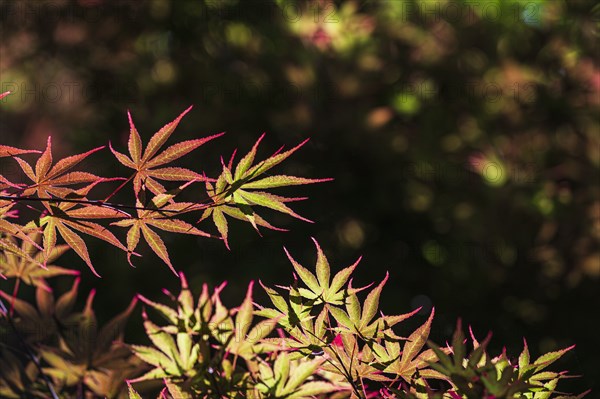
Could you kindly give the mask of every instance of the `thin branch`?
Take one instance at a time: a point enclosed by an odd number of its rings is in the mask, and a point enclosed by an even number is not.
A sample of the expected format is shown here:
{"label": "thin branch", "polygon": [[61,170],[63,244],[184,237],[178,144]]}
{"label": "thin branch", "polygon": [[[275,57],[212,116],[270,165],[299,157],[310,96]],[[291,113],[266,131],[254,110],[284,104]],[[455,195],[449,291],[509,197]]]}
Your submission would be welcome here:
{"label": "thin branch", "polygon": [[129,182],[137,175],[135,174],[134,174],[126,180],[115,190],[106,198],[105,197],[104,202],[108,201],[111,198],[119,191]]}
{"label": "thin branch", "polygon": [[20,278],[17,278],[15,282],[15,286],[14,287],[12,296],[11,301],[9,314],[11,318],[12,317],[14,313],[14,308],[16,299],[20,285]]}
{"label": "thin branch", "polygon": [[[110,203],[99,200],[83,200],[73,199],[51,198],[27,197],[16,196],[16,197],[0,195],[0,200],[17,201],[24,201],[47,202],[56,202],[71,203],[93,205],[97,205],[117,210],[123,209],[142,210],[153,211],[157,211],[157,209],[142,207],[138,207],[129,205],[119,204]],[[161,210],[164,212],[170,212],[177,213],[180,211],[174,210]]]}

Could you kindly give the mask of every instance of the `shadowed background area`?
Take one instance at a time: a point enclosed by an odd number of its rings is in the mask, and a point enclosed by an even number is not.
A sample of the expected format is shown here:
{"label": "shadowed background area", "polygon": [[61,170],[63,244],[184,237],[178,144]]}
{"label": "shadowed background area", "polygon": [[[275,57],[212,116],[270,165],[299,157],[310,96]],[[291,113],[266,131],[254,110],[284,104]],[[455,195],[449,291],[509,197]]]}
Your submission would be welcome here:
{"label": "shadowed background area", "polygon": [[[599,150],[600,73],[598,55],[600,6],[586,0],[378,1],[96,0],[0,1],[0,92],[13,91],[0,105],[0,139],[2,144],[43,150],[47,135],[52,135],[56,159],[109,143],[124,151],[128,135],[128,108],[144,141],[191,104],[195,107],[183,120],[170,143],[227,131],[225,135],[183,158],[182,165],[215,177],[220,172],[220,156],[229,157],[234,148],[244,155],[263,131],[267,133],[259,154],[264,158],[284,144],[289,148],[310,136],[309,144],[278,168],[276,172],[313,178],[334,177],[333,182],[290,189],[284,194],[311,198],[292,207],[317,223],[309,224],[271,213],[262,213],[273,224],[291,232],[264,231],[261,239],[247,224],[231,223],[231,252],[220,241],[164,235],[175,267],[185,272],[193,288],[229,280],[223,297],[232,306],[240,301],[251,278],[271,284],[290,282],[292,268],[283,253],[283,245],[305,266],[313,265],[315,252],[310,236],[317,238],[336,271],[365,255],[357,271],[358,286],[383,279],[386,269],[392,274],[381,299],[387,314],[425,307],[415,325],[423,322],[431,306],[437,307],[432,336],[438,343],[448,339],[459,316],[481,337],[491,328],[495,350],[506,344],[517,356],[525,336],[534,355],[577,343],[577,348],[560,365],[584,377],[564,384],[576,391],[597,386],[600,376],[594,357],[597,350],[600,262]],[[95,278],[77,256],[67,253],[60,262],[83,271],[81,302],[90,288],[97,288],[96,309],[102,321],[124,308],[136,291],[157,299],[163,286],[175,291],[179,281],[146,246],[133,270],[121,253],[91,238],[87,243],[101,279]],[[106,149],[87,159],[81,167],[108,177],[127,174]],[[135,342],[142,332],[139,310],[129,322],[128,339]],[[5,158],[0,165],[2,175],[19,174],[17,163]]]}

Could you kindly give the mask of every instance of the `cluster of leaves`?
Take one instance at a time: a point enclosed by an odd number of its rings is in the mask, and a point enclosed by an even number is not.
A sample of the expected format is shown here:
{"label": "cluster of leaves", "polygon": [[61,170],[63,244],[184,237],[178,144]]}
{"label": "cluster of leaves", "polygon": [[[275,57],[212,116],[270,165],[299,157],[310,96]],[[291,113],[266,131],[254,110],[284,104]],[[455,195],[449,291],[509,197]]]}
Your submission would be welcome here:
{"label": "cluster of leaves", "polygon": [[[180,167],[166,166],[222,134],[177,143],[161,150],[184,116],[190,111],[191,107],[151,136],[144,150],[141,138],[129,113],[130,136],[128,142],[128,155],[119,152],[109,143],[110,150],[121,164],[134,171],[129,177],[103,178],[88,172],[71,170],[89,156],[105,148],[99,147],[84,153],[64,158],[53,164],[51,136],[34,166],[17,156],[41,151],[23,150],[6,146],[0,146],[0,157],[10,157],[14,159],[31,182],[27,183],[11,181],[5,176],[0,176],[0,217],[14,214],[18,207],[35,202],[42,204],[38,217],[23,225],[0,219],[0,249],[31,261],[27,254],[6,236],[28,241],[28,233],[35,232],[42,234],[42,258],[36,261],[45,268],[56,247],[58,236],[83,260],[94,274],[98,276],[81,233],[103,240],[125,252],[130,263],[142,237],[158,257],[176,274],[164,242],[156,230],[207,237],[212,236],[181,218],[190,212],[202,212],[199,222],[211,216],[223,241],[228,246],[228,223],[225,215],[249,222],[256,230],[260,226],[277,229],[255,213],[255,207],[266,207],[306,221],[284,203],[305,198],[288,198],[257,190],[322,182],[331,179],[312,179],[281,175],[266,176],[266,172],[286,159],[301,147],[306,141],[287,151],[278,151],[266,160],[254,164],[260,138],[233,170],[234,154],[217,178],[209,178],[205,174]],[[174,198],[193,183],[205,183],[206,195],[194,202],[176,202]],[[133,188],[133,205],[112,204],[108,201],[131,181]],[[89,193],[99,184],[123,181],[106,199],[93,199]],[[112,226],[128,228],[124,245],[111,230]],[[185,183],[169,190],[159,180]]]}
{"label": "cluster of leaves", "polygon": [[73,311],[78,292],[79,277],[68,291],[56,299],[53,294],[40,285],[36,289],[36,306],[0,291],[0,297],[10,302],[15,314],[3,307],[0,323],[3,339],[0,358],[0,396],[4,398],[115,397],[123,390],[124,378],[133,378],[146,368],[143,362],[134,356],[123,342],[123,330],[127,319],[134,309],[137,300],[132,301],[126,309],[103,326],[99,328],[92,306],[95,292],[90,291],[83,310],[79,312]]}
{"label": "cluster of leaves", "polygon": [[[509,358],[505,347],[500,355],[493,357],[487,353],[487,347],[491,338],[491,333],[480,343],[474,336],[473,332],[469,328],[473,349],[467,357],[466,341],[459,319],[452,341],[452,352],[451,356],[440,347],[431,342],[427,343],[437,355],[439,362],[430,366],[449,378],[454,387],[446,391],[449,397],[473,398],[516,398],[543,399],[552,397],[556,399],[583,398],[589,391],[576,396],[572,396],[555,393],[559,380],[570,377],[564,372],[552,372],[545,369],[575,347],[573,346],[557,351],[545,353],[532,362],[526,340],[524,338],[524,348],[516,360]],[[443,393],[437,393],[431,398],[444,398]]]}
{"label": "cluster of leaves", "polygon": [[[129,399],[141,398],[132,384],[154,379],[162,379],[165,385],[158,398],[259,398],[263,399],[344,398],[452,398],[524,398],[535,399],[548,398],[563,399],[584,397],[565,396],[555,391],[558,381],[567,377],[566,373],[546,371],[547,367],[572,348],[546,354],[531,363],[527,345],[514,365],[505,354],[492,358],[485,352],[490,336],[480,343],[473,337],[474,351],[466,357],[465,341],[459,323],[451,345],[442,349],[428,340],[434,313],[433,309],[424,323],[404,339],[394,332],[395,326],[419,312],[420,308],[403,315],[386,316],[378,309],[379,298],[387,277],[367,294],[363,303],[356,294],[368,288],[353,288],[351,276],[359,261],[341,270],[332,278],[327,258],[315,240],[317,248],[316,273],[311,272],[288,255],[296,273],[293,283],[278,290],[262,285],[274,307],[263,307],[253,303],[253,282],[249,286],[245,300],[239,307],[229,310],[220,301],[223,284],[211,292],[205,284],[198,299],[194,301],[184,276],[181,274],[181,290],[177,297],[167,292],[174,305],[168,306],[140,296],[140,300],[164,319],[167,325],[159,326],[152,322],[144,310],[145,328],[153,346],[132,346],[134,353],[154,368],[140,377],[129,381]],[[262,321],[254,322],[254,316],[264,317]]]}
{"label": "cluster of leaves", "polygon": [[[86,171],[71,171],[78,164],[103,147],[53,162],[51,138],[43,152],[0,146],[0,157],[13,158],[31,183],[22,183],[0,175],[0,277],[16,280],[12,295],[0,290],[0,396],[8,398],[141,398],[141,392],[160,391],[159,398],[351,399],[384,398],[567,398],[556,393],[556,385],[567,374],[545,371],[546,367],[572,348],[543,355],[531,363],[526,345],[515,364],[505,354],[492,358],[485,352],[489,337],[480,344],[473,337],[474,351],[467,357],[460,325],[450,346],[441,348],[431,343],[426,347],[434,316],[433,308],[424,323],[405,337],[397,335],[396,326],[420,312],[420,308],[401,315],[384,315],[379,308],[379,300],[388,275],[378,285],[353,288],[352,275],[360,260],[332,275],[328,260],[316,240],[317,259],[314,273],[287,254],[295,272],[292,284],[273,288],[260,283],[273,304],[266,308],[253,302],[253,282],[240,306],[228,309],[219,299],[225,283],[211,290],[205,285],[196,301],[182,272],[178,274],[182,288],[177,296],[165,291],[173,303],[169,306],[138,295],[124,311],[99,328],[93,308],[94,291],[90,291],[82,311],[75,311],[80,272],[54,264],[63,253],[71,249],[96,273],[81,233],[96,237],[124,251],[130,264],[142,236],[157,256],[175,272],[165,245],[155,229],[175,233],[212,237],[182,218],[192,212],[202,212],[197,223],[211,218],[225,244],[229,248],[227,216],[249,222],[257,231],[259,226],[276,229],[254,211],[258,207],[265,207],[306,221],[285,204],[305,198],[286,198],[262,190],[327,181],[265,173],[297,151],[304,143],[255,163],[259,140],[234,168],[234,155],[222,165],[222,172],[216,179],[184,168],[164,166],[220,135],[177,143],[158,153],[188,110],[151,137],[144,151],[140,136],[129,115],[130,131],[127,156],[108,146],[119,162],[135,172],[129,177],[102,178]],[[144,304],[143,317],[149,345],[125,344],[123,328],[139,300]],[[206,201],[176,202],[175,197],[192,184],[202,182],[207,192]],[[55,299],[48,278],[77,275],[69,290]],[[97,184],[121,181],[111,195],[101,201],[88,197]],[[132,182],[135,205],[116,204],[108,201],[127,184]],[[16,223],[21,205],[38,204],[36,217],[24,223]],[[35,305],[18,296],[20,282],[35,287]],[[111,230],[112,226],[128,228],[124,245]],[[41,153],[34,165],[17,156]],[[184,182],[169,190],[158,180]],[[162,317],[163,323],[155,323],[145,308]]]}
{"label": "cluster of leaves", "polygon": [[[558,381],[568,376],[563,372],[546,371],[547,367],[572,348],[545,354],[531,362],[527,345],[514,363],[505,353],[493,358],[486,353],[490,335],[480,344],[471,333],[474,349],[468,356],[460,323],[450,346],[441,348],[432,343],[424,351],[433,318],[433,309],[426,322],[404,338],[394,333],[394,327],[420,310],[397,316],[385,316],[378,308],[379,297],[387,278],[370,290],[362,303],[356,295],[368,288],[353,288],[351,276],[359,261],[337,272],[332,279],[328,261],[317,242],[316,273],[311,272],[288,255],[296,273],[293,284],[278,288],[288,294],[263,285],[274,307],[263,307],[254,303],[252,281],[242,304],[230,310],[219,299],[225,283],[211,290],[205,283],[196,301],[184,276],[180,272],[181,290],[176,296],[164,290],[173,305],[156,302],[140,295],[119,315],[99,329],[92,308],[94,292],[90,292],[83,311],[73,312],[79,277],[68,291],[57,299],[41,284],[36,288],[36,307],[0,291],[1,298],[12,303],[16,317],[3,308],[2,331],[8,344],[3,348],[0,369],[0,395],[9,398],[81,397],[142,398],[133,386],[156,380],[164,382],[158,398],[259,398],[263,399],[356,398],[551,398],[583,398],[555,393]],[[150,345],[127,345],[123,343],[123,326],[138,300],[164,321],[157,325],[144,309],[142,314]],[[24,362],[15,349],[37,352]]]}
{"label": "cluster of leaves", "polygon": [[220,293],[225,284],[215,288],[211,294],[205,284],[196,304],[183,274],[181,274],[181,291],[177,297],[171,296],[175,303],[174,307],[154,302],[140,296],[141,301],[162,316],[168,323],[164,326],[155,325],[143,311],[144,326],[153,346],[132,345],[132,349],[135,354],[154,367],[148,373],[131,381],[133,383],[157,378],[164,379],[166,386],[162,395],[166,395],[167,389],[173,397],[190,398],[198,397],[207,398],[272,398],[276,397],[296,399],[310,398],[318,394],[340,390],[323,376],[314,378],[313,374],[318,373],[322,360],[302,361],[288,357],[286,352],[264,339],[271,334],[277,325],[277,321],[269,320],[253,323],[255,311],[252,299],[252,282],[242,304],[234,309],[225,308],[220,299]]}

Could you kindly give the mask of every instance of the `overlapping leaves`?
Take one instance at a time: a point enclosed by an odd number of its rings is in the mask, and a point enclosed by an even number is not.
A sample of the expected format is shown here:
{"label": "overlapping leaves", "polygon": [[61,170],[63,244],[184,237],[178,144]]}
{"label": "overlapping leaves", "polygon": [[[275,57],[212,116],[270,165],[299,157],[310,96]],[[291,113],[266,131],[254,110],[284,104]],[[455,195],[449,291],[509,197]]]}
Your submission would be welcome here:
{"label": "overlapping leaves", "polygon": [[[52,264],[64,252],[70,248],[96,273],[81,233],[96,237],[126,252],[130,263],[142,236],[153,252],[174,271],[166,246],[155,229],[173,233],[211,236],[183,219],[189,212],[202,211],[201,221],[210,217],[228,248],[228,217],[248,221],[257,231],[259,226],[278,230],[255,212],[258,207],[268,208],[308,222],[286,204],[303,198],[283,197],[263,190],[328,181],[267,173],[303,146],[306,140],[290,150],[280,151],[260,162],[254,163],[263,134],[235,167],[233,155],[216,180],[186,168],[165,166],[222,134],[177,143],[160,152],[189,108],[152,136],[144,149],[142,139],[129,114],[128,156],[108,146],[119,162],[135,172],[130,178],[105,178],[72,169],[104,146],[54,162],[50,137],[43,152],[0,145],[0,157],[18,164],[29,183],[14,181],[0,174],[0,277],[17,279],[13,296],[0,290],[0,334],[6,338],[0,350],[0,397],[58,397],[53,390],[54,385],[64,397],[82,397],[82,391],[101,397],[124,397],[123,379],[137,382],[162,378],[165,385],[158,398],[220,397],[274,399],[304,399],[327,396],[338,398],[478,398],[482,397],[543,399],[552,397],[566,399],[557,392],[558,381],[567,377],[565,372],[547,371],[547,367],[573,348],[551,352],[531,361],[527,344],[516,362],[503,353],[492,359],[486,352],[489,337],[480,344],[472,335],[474,350],[467,356],[460,325],[450,347],[441,348],[431,344],[429,350],[423,350],[433,323],[434,310],[422,325],[404,337],[397,335],[396,326],[421,310],[388,317],[379,310],[379,300],[388,275],[361,300],[358,295],[372,286],[353,288],[351,276],[359,261],[331,276],[330,266],[318,243],[315,274],[288,255],[296,273],[294,282],[280,291],[262,285],[275,307],[254,309],[252,282],[240,307],[229,309],[220,302],[221,285],[210,293],[206,284],[196,302],[182,273],[181,290],[172,307],[138,297],[167,320],[167,325],[155,324],[144,310],[143,319],[151,345],[123,345],[121,330],[136,302],[99,330],[92,307],[94,291],[90,292],[83,312],[72,313],[80,279],[76,279],[71,289],[56,300],[45,280],[58,275],[79,273]],[[175,197],[195,182],[205,182],[209,202],[175,202]],[[19,219],[18,205],[24,202],[42,204],[39,217],[23,225],[7,219]],[[95,200],[87,197],[96,184],[124,181],[106,200]],[[134,206],[107,202],[129,182],[133,182]],[[36,307],[15,296],[21,281],[36,287]],[[128,227],[126,246],[109,230],[109,226]],[[176,181],[185,183],[170,191],[160,181]],[[19,158],[41,153],[34,164]],[[129,383],[129,398],[142,398]],[[441,379],[435,390],[429,382]],[[10,312],[1,299],[10,302]],[[267,318],[255,323],[254,316]],[[272,334],[279,325],[278,338]]]}
{"label": "overlapping leaves", "polygon": [[[19,279],[28,285],[39,286],[49,291],[50,289],[46,283],[46,279],[57,276],[64,275],[79,275],[78,271],[51,264],[60,256],[69,249],[68,245],[56,245],[44,260],[44,253],[39,251],[33,244],[40,241],[41,237],[39,232],[34,232],[29,235],[30,240],[23,240],[20,247],[21,256],[9,251],[0,252],[0,274],[10,279],[11,278]],[[11,236],[7,236],[5,240],[15,245],[17,240]],[[42,261],[48,263],[45,268],[39,267]]]}
{"label": "overlapping leaves", "polygon": [[[0,250],[45,268],[60,239],[82,259],[93,273],[97,275],[86,244],[81,234],[92,236],[105,241],[125,252],[130,265],[142,236],[154,253],[176,274],[164,241],[155,229],[178,234],[188,234],[205,237],[212,237],[182,218],[184,214],[195,211],[205,212],[203,218],[212,215],[222,238],[228,247],[226,215],[249,221],[255,226],[273,227],[253,212],[252,205],[264,206],[299,217],[283,203],[297,199],[276,196],[266,192],[251,190],[320,182],[328,179],[307,179],[283,175],[264,177],[264,173],[284,160],[304,144],[282,153],[278,153],[256,165],[252,165],[261,137],[248,155],[241,160],[235,171],[231,171],[233,158],[218,179],[207,178],[204,173],[167,165],[223,134],[219,133],[202,138],[183,141],[163,148],[184,116],[190,111],[190,107],[151,136],[144,149],[142,138],[128,113],[130,130],[127,155],[117,151],[109,142],[109,148],[119,162],[135,172],[131,177],[102,178],[86,171],[73,171],[74,167],[105,147],[99,147],[81,154],[70,156],[53,163],[52,138],[48,137],[46,148],[34,163],[29,163],[16,155],[41,152],[0,145],[0,157],[12,157],[18,164],[29,183],[11,181],[5,176],[0,176],[0,202]],[[195,182],[206,182],[210,204],[205,199],[189,202],[175,202],[175,196]],[[42,204],[41,215],[24,226],[5,219],[18,215],[16,207],[23,204]],[[30,233],[41,232],[41,244],[33,243],[44,255],[40,258],[33,258],[12,240],[6,239],[6,234],[27,241]],[[94,199],[88,195],[97,184],[121,181],[120,185],[104,200]],[[131,204],[117,204],[109,202],[129,181],[133,186],[134,198]],[[110,229],[110,225],[128,228],[125,246]],[[177,188],[169,191],[160,181],[174,181],[185,182]]]}
{"label": "overlapping leaves", "polygon": [[308,140],[304,141],[291,149],[283,152],[279,151],[263,161],[253,165],[257,153],[258,147],[264,137],[264,133],[254,145],[249,153],[242,158],[234,169],[233,167],[234,153],[227,164],[223,163],[222,173],[214,184],[207,181],[206,186],[207,191],[214,204],[206,210],[202,216],[201,220],[211,217],[228,248],[228,222],[226,216],[249,222],[258,232],[258,226],[276,230],[283,230],[273,226],[255,212],[255,207],[263,207],[287,214],[303,221],[312,222],[294,212],[286,203],[306,199],[304,198],[290,198],[272,194],[262,190],[267,189],[324,182],[332,179],[311,179],[285,175],[263,176],[269,170],[285,160],[305,144]]}
{"label": "overlapping leaves", "polygon": [[[392,327],[416,314],[420,309],[399,316],[385,316],[379,312],[379,298],[388,276],[370,291],[362,305],[357,294],[369,288],[352,288],[351,275],[359,262],[339,271],[331,280],[330,265],[318,243],[314,240],[317,251],[316,270],[314,274],[295,260],[286,252],[299,278],[293,285],[284,288],[288,291],[288,299],[278,291],[264,287],[276,308],[262,308],[257,313],[263,317],[276,318],[287,333],[286,337],[270,339],[270,343],[291,349],[295,358],[317,358],[323,361],[322,369],[342,377],[358,397],[365,388],[365,381],[369,380],[384,384],[402,378],[410,382],[418,370],[422,378],[444,378],[440,374],[430,369],[427,361],[436,357],[433,351],[421,351],[428,337],[433,317],[433,310],[427,321],[406,339],[398,336]],[[306,287],[297,287],[300,280]],[[401,346],[400,341],[406,342]]]}
{"label": "overlapping leaves", "polygon": [[431,367],[445,376],[451,383],[452,387],[448,392],[455,397],[471,399],[484,397],[542,399],[574,399],[584,397],[588,392],[575,396],[566,396],[556,391],[559,380],[567,377],[566,372],[554,372],[544,370],[551,364],[573,349],[573,346],[554,352],[549,352],[531,362],[527,344],[524,339],[524,348],[516,361],[509,359],[504,350],[499,356],[491,357],[486,351],[491,338],[491,333],[480,343],[473,335],[471,330],[473,349],[467,356],[466,342],[459,319],[452,341],[452,355],[430,341],[428,344],[437,357],[437,362],[431,363]]}
{"label": "overlapping leaves", "polygon": [[[78,292],[79,279],[76,279],[70,290],[57,298],[41,286],[36,289],[36,307],[21,299],[14,299],[0,290],[0,297],[8,301],[12,300],[16,316],[8,321],[15,327],[9,334],[3,334],[4,341],[14,354],[2,353],[2,361],[4,368],[4,383],[0,377],[0,392],[4,392],[7,397],[29,397],[44,398],[51,397],[48,391],[50,385],[65,395],[71,392],[75,392],[83,386],[88,390],[101,397],[115,397],[124,387],[123,379],[137,375],[144,369],[144,365],[134,357],[130,351],[123,343],[124,326],[136,303],[135,300],[123,311],[99,329],[92,306],[95,291],[91,292],[87,299],[85,307],[82,312],[73,312]],[[18,362],[24,350],[29,351],[35,350],[36,358],[29,362],[25,376],[7,372],[6,368],[12,366],[4,361]],[[29,380],[29,384],[20,383],[26,376]],[[3,321],[9,315],[3,314]]]}
{"label": "overlapping leaves", "polygon": [[210,237],[210,234],[200,230],[188,223],[182,220],[173,217],[174,214],[180,214],[192,210],[195,205],[191,203],[179,203],[169,202],[190,183],[186,183],[177,189],[169,192],[157,195],[144,207],[138,198],[136,204],[138,208],[136,218],[130,218],[111,223],[113,225],[130,228],[127,234],[127,249],[129,262],[131,265],[131,257],[138,245],[141,236],[143,236],[146,242],[159,258],[163,260],[176,275],[177,273],[172,264],[166,247],[163,241],[160,237],[151,227],[157,228],[164,231],[182,234],[188,234],[205,237]]}
{"label": "overlapping leaves", "polygon": [[[131,382],[159,379],[170,381],[185,395],[209,395],[227,391],[234,397],[279,398],[309,398],[311,394],[336,390],[336,386],[322,382],[306,382],[319,365],[317,361],[307,366],[295,362],[276,360],[274,372],[265,361],[272,348],[262,340],[273,331],[276,323],[270,320],[254,323],[254,306],[252,300],[252,282],[242,304],[236,309],[228,309],[221,303],[220,294],[223,286],[217,287],[211,295],[205,285],[197,301],[193,299],[185,278],[181,273],[181,290],[173,307],[157,303],[140,295],[142,301],[169,321],[167,325],[161,326],[154,324],[144,312],[144,326],[153,346],[132,345],[132,349],[137,357],[154,367],[149,372]],[[291,366],[292,372],[286,375],[284,382],[280,379],[273,380],[273,372],[280,373],[283,367],[289,371]],[[285,353],[278,353],[277,359],[285,359]],[[129,397],[136,397],[133,388]],[[167,387],[169,392],[176,389]]]}

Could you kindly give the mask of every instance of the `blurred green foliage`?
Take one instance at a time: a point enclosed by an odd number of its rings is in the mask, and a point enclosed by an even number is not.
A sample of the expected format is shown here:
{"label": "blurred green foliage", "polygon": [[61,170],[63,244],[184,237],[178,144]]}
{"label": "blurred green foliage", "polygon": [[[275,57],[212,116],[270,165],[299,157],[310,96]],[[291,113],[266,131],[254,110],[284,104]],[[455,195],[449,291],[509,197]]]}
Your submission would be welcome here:
{"label": "blurred green foliage", "polygon": [[[337,265],[365,254],[361,283],[380,279],[388,269],[393,273],[381,307],[393,313],[424,305],[421,323],[434,303],[439,312],[431,337],[440,342],[448,338],[459,315],[480,334],[491,328],[497,341],[519,349],[522,335],[543,352],[576,343],[568,369],[586,376],[573,384],[590,389],[600,377],[591,353],[597,350],[600,262],[600,202],[599,198],[600,136],[599,6],[588,0],[393,0],[315,1],[161,0],[0,0],[0,93],[10,89],[14,94],[2,100],[0,135],[2,144],[42,150],[48,133],[53,135],[57,157],[111,142],[126,145],[128,127],[125,111],[130,108],[144,139],[190,104],[197,106],[176,132],[179,141],[227,130],[227,135],[184,162],[218,172],[220,159],[238,147],[244,154],[263,131],[267,132],[263,155],[311,136],[311,142],[284,167],[286,174],[336,178],[325,186],[306,188],[312,200],[297,207],[300,213],[318,222],[313,226],[273,215],[273,224],[293,230],[287,233],[266,232],[261,239],[241,224],[231,226],[232,252],[225,252],[222,242],[190,239],[168,242],[175,266],[185,271],[192,285],[230,280],[229,299],[240,300],[251,277],[274,283],[288,275],[282,247],[313,257],[309,237],[315,235]],[[102,279],[95,279],[81,263],[84,286],[97,288],[98,316],[107,319],[136,293],[155,293],[164,286],[177,287],[178,281],[149,254],[134,270],[101,243],[91,250]],[[84,167],[109,177],[116,175],[107,153],[90,158]],[[142,334],[139,313],[130,324],[130,335]],[[0,165],[3,174],[19,173],[9,159]],[[62,260],[79,262],[72,254]]]}

